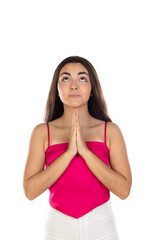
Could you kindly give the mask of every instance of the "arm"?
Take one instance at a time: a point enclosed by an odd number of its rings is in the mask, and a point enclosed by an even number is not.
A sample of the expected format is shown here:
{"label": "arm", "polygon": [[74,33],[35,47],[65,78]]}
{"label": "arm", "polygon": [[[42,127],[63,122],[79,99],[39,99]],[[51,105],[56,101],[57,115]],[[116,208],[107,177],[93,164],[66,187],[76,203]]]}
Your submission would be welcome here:
{"label": "arm", "polygon": [[45,152],[43,146],[45,135],[47,131],[46,125],[44,124],[39,124],[34,128],[32,132],[29,146],[29,150],[28,154],[27,161],[25,168],[23,180],[23,186],[25,193],[26,197],[30,200],[32,200],[39,196],[41,194],[51,186],[63,173],[68,166],[73,157],[72,153],[68,150],[61,155],[51,164],[45,169],[44,170],[45,160]]}
{"label": "arm", "polygon": [[107,132],[109,136],[110,140],[110,144],[109,155],[111,168],[110,168],[99,158],[92,152],[88,149],[85,150],[83,156],[82,156],[85,160],[89,168],[93,173],[109,190],[122,199],[126,199],[129,194],[131,189],[132,179],[131,172],[128,159],[127,152],[124,139],[120,129],[119,128],[115,123],[109,122],[108,121],[107,128]]}

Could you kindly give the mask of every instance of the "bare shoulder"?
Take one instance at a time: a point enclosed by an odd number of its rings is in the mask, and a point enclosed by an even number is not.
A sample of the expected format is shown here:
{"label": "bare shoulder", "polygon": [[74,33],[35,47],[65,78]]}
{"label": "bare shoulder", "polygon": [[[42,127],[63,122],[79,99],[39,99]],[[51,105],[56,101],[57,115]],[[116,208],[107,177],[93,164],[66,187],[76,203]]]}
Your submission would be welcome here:
{"label": "bare shoulder", "polygon": [[121,145],[123,145],[124,148],[125,146],[125,142],[122,131],[121,130],[118,124],[117,124],[113,122],[108,122],[107,126],[107,130],[110,142],[110,148],[112,144],[112,143],[116,142]]}
{"label": "bare shoulder", "polygon": [[[44,150],[46,153],[46,151],[48,144],[48,132],[47,123],[41,123],[36,126],[36,127],[42,136],[42,141]],[[52,133],[52,137],[53,139],[53,135],[54,137],[57,131],[58,128],[59,130],[59,132],[62,127],[59,123],[58,119],[56,119],[48,122],[49,128],[50,133],[49,133],[51,137],[51,131]]]}
{"label": "bare shoulder", "polygon": [[117,132],[118,131],[120,131],[120,129],[118,125],[119,124],[117,124],[113,122],[107,122],[107,128],[109,132],[109,135],[111,135]]}
{"label": "bare shoulder", "polygon": [[[40,134],[43,134],[41,135],[46,136],[47,132],[47,123],[41,123],[37,124],[34,128],[37,132],[40,132]],[[55,120],[48,122],[49,126],[53,127],[57,127],[57,121]]]}
{"label": "bare shoulder", "polygon": [[107,122],[106,130],[107,136],[107,138],[109,142],[109,150],[111,147],[111,145],[114,138],[120,139],[120,137],[123,137],[122,133],[119,126],[117,126],[119,125],[113,122]]}
{"label": "bare shoulder", "polygon": [[44,145],[44,143],[47,132],[47,124],[45,123],[40,123],[36,125],[35,125],[32,132],[32,135],[36,135],[36,138],[38,135],[38,137],[42,143],[43,147]]}
{"label": "bare shoulder", "polygon": [[47,128],[47,124],[45,123],[40,123],[36,125],[35,125],[33,130],[36,132],[40,133],[41,135],[45,135],[45,131]]}
{"label": "bare shoulder", "polygon": [[108,122],[107,125],[107,129],[109,133],[109,136],[112,137],[112,136],[122,134],[121,131],[120,127],[118,126],[119,125],[113,122]]}

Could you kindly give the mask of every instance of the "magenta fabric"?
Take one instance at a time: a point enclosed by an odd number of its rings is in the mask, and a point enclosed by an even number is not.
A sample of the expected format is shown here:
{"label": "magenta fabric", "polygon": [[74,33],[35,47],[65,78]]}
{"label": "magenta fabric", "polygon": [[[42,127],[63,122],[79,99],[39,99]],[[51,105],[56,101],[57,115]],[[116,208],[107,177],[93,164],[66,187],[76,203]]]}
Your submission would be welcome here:
{"label": "magenta fabric", "polygon": [[[87,165],[84,159],[80,154],[76,154],[73,158],[64,172],[57,180],[49,189],[50,193],[49,200],[51,207],[56,209],[61,212],[67,215],[77,219],[82,216],[86,214],[90,211],[106,202],[110,199],[110,191],[101,182],[91,171]],[[97,155],[107,166],[110,166],[109,155],[109,150],[106,144],[106,127],[107,121],[105,124],[104,138],[104,142],[94,141],[87,141],[86,144],[90,151]],[[62,154],[66,151],[68,147],[68,143],[60,143],[49,146],[50,141],[49,126],[47,122],[48,136],[48,147],[46,151],[46,156],[45,169],[55,160]]]}

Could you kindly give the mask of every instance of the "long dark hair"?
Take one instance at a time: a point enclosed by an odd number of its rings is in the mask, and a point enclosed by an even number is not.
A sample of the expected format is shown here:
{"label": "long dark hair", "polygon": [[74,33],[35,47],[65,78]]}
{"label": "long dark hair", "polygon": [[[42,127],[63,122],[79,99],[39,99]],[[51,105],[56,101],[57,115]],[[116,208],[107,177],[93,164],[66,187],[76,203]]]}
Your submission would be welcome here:
{"label": "long dark hair", "polygon": [[88,71],[92,87],[91,94],[94,96],[90,96],[88,103],[88,110],[91,116],[92,116],[97,119],[102,120],[109,122],[112,122],[111,117],[110,119],[109,115],[106,102],[104,98],[102,88],[97,74],[95,69],[91,63],[87,60],[84,58],[77,56],[72,56],[65,58],[57,67],[53,75],[53,77],[48,95],[45,111],[44,121],[47,123],[48,122],[56,119],[62,116],[64,111],[63,107],[63,103],[60,99],[58,95],[57,84],[58,82],[59,74],[63,66],[68,63],[76,63],[74,62],[81,63]]}

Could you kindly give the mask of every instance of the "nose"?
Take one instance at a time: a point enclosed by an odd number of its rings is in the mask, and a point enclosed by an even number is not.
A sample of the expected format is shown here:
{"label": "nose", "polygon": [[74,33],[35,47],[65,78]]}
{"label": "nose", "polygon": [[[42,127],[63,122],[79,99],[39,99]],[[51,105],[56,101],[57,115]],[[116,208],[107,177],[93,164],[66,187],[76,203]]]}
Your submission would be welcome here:
{"label": "nose", "polygon": [[77,89],[77,86],[71,86],[71,89]]}
{"label": "nose", "polygon": [[78,87],[77,83],[74,81],[71,83],[71,89],[77,89]]}

